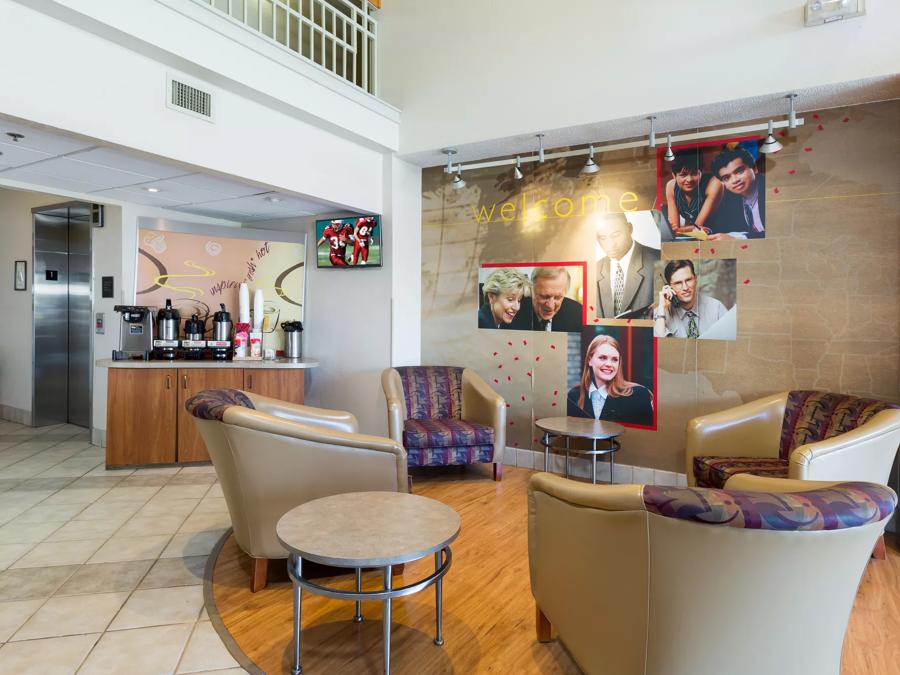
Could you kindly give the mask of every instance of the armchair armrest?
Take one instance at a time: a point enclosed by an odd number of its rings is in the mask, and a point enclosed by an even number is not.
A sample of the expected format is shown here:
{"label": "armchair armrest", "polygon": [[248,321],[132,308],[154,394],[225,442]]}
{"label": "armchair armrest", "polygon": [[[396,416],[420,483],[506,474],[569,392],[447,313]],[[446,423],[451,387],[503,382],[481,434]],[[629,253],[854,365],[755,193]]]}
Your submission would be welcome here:
{"label": "armchair armrest", "polygon": [[504,399],[498,394],[473,370],[465,368],[462,375],[462,419],[492,427],[494,432],[495,461],[499,462],[506,445],[506,404]]}
{"label": "armchair armrest", "polygon": [[752,492],[789,493],[801,492],[830,487],[843,481],[815,481],[778,478],[767,476],[758,476],[751,474],[737,474],[726,481],[725,490]]}
{"label": "armchair armrest", "polygon": [[638,484],[626,485],[595,485],[571,480],[554,474],[541,472],[531,477],[528,484],[529,510],[531,510],[531,496],[535,493],[544,493],[575,506],[611,511],[621,511],[644,510],[643,495],[643,486]]}
{"label": "armchair armrest", "polygon": [[386,400],[388,419],[388,434],[390,438],[402,445],[403,422],[406,418],[406,407],[402,383],[398,372],[393,368],[386,368],[382,374],[381,381]]}
{"label": "armchair armrest", "polygon": [[891,468],[900,443],[900,410],[889,409],[880,411],[864,424],[843,434],[821,441],[800,446],[791,453],[790,459],[789,476],[796,479],[811,480],[863,481],[887,484]]}
{"label": "armchair armrest", "polygon": [[262,413],[293,422],[314,425],[344,432],[354,433],[358,431],[358,421],[354,415],[346,411],[326,409],[296,404],[247,392],[244,392],[252,402],[256,410]]}
{"label": "armchair armrest", "polygon": [[725,410],[694,418],[688,422],[686,439],[685,462],[688,484],[694,487],[693,458],[699,456],[740,457],[778,457],[780,436],[788,392],[780,392]]}

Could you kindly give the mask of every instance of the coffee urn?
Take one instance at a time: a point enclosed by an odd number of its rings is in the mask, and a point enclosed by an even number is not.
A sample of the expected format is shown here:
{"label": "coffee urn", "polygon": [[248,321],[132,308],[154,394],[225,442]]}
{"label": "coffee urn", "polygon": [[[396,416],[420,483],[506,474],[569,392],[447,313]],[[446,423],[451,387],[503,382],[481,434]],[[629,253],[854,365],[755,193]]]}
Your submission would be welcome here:
{"label": "coffee urn", "polygon": [[193,314],[189,320],[185,321],[184,328],[184,338],[181,343],[187,359],[201,359],[203,350],[206,346],[205,335],[205,321],[199,318],[197,314]]}
{"label": "coffee urn", "polygon": [[157,316],[157,337],[154,341],[154,351],[157,358],[168,360],[174,360],[179,343],[178,339],[180,324],[180,312],[172,308],[171,299],[166,299],[166,306],[159,310]]}
{"label": "coffee urn", "polygon": [[232,350],[232,339],[233,325],[230,313],[226,309],[223,302],[220,306],[220,310],[215,313],[213,319],[213,340],[208,341],[208,345],[212,350],[212,354],[214,359],[222,361],[227,360],[231,354]]}
{"label": "coffee urn", "polygon": [[293,359],[298,359],[302,357],[302,333],[303,329],[301,321],[285,321],[281,323],[285,338],[285,345],[284,354],[286,358]]}

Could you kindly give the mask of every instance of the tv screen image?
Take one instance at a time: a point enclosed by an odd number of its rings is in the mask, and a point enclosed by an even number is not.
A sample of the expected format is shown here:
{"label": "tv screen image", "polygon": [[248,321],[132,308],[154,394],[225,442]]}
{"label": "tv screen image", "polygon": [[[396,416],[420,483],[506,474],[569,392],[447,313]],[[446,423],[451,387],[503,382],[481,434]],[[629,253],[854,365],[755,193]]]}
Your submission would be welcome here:
{"label": "tv screen image", "polygon": [[316,221],[316,240],[317,268],[381,267],[382,263],[381,246],[381,218],[377,215],[366,215]]}

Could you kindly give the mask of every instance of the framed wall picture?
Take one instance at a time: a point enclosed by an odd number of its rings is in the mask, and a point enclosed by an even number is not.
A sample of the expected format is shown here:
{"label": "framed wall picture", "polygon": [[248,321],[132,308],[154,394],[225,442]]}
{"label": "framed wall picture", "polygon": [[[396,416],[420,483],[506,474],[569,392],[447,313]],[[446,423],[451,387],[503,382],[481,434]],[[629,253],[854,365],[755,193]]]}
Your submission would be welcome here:
{"label": "framed wall picture", "polygon": [[14,264],[14,290],[19,291],[23,291],[27,290],[27,261],[23,260],[17,260]]}

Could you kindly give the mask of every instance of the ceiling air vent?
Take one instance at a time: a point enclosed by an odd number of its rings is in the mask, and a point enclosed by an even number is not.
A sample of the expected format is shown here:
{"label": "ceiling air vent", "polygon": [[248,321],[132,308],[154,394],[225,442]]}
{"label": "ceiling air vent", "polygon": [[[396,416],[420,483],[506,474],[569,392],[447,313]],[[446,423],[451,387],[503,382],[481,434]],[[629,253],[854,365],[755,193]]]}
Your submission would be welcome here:
{"label": "ceiling air vent", "polygon": [[168,77],[168,96],[167,103],[168,107],[184,112],[208,121],[212,121],[212,95],[208,92],[181,81],[172,77]]}

